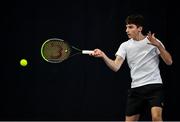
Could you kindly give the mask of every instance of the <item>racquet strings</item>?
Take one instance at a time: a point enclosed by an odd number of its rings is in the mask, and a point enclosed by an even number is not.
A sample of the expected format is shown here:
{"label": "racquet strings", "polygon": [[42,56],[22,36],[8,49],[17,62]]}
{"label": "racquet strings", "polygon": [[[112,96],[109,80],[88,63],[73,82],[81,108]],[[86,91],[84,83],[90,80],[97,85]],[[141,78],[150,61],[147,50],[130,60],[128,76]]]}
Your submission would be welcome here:
{"label": "racquet strings", "polygon": [[42,53],[45,59],[50,62],[56,63],[61,62],[69,57],[69,56],[71,52],[69,45],[63,41],[55,40],[51,40],[47,42],[46,42],[43,47]]}

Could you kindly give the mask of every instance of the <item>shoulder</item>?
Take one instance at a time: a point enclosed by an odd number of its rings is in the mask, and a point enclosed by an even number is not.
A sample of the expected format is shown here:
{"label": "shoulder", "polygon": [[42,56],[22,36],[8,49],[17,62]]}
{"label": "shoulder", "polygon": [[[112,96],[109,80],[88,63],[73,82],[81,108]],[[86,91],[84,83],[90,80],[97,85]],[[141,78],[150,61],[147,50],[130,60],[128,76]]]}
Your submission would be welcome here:
{"label": "shoulder", "polygon": [[130,39],[120,44],[120,47],[124,47],[124,48],[131,44],[132,43],[132,39]]}
{"label": "shoulder", "polygon": [[128,39],[130,40],[125,41],[122,43],[120,44],[123,45],[127,45],[131,43],[132,43],[132,39]]}

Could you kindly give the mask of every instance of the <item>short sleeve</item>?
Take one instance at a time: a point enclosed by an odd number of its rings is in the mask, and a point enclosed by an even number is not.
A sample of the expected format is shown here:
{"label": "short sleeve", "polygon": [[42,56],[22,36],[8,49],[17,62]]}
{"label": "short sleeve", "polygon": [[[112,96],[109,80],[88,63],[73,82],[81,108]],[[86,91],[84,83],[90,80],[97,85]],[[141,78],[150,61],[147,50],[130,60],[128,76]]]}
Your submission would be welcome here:
{"label": "short sleeve", "polygon": [[125,43],[122,43],[119,47],[115,55],[116,56],[121,56],[124,60],[126,56],[126,54]]}

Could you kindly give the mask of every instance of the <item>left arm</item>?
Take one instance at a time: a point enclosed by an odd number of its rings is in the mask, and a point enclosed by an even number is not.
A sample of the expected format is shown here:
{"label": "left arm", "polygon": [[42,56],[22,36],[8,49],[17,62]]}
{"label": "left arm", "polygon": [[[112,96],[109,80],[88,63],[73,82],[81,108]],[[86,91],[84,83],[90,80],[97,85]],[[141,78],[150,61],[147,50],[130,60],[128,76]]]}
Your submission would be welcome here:
{"label": "left arm", "polygon": [[159,49],[161,58],[162,58],[164,62],[168,65],[172,65],[173,61],[172,60],[171,54],[165,49],[159,41],[157,41],[154,35],[154,32],[151,36],[151,32],[149,32],[148,35],[148,40],[152,43],[149,43],[155,46]]}
{"label": "left arm", "polygon": [[169,52],[165,49],[164,48],[160,43],[160,45],[156,47],[159,49],[161,58],[162,58],[164,62],[168,65],[172,65],[172,61],[173,63],[172,58]]}

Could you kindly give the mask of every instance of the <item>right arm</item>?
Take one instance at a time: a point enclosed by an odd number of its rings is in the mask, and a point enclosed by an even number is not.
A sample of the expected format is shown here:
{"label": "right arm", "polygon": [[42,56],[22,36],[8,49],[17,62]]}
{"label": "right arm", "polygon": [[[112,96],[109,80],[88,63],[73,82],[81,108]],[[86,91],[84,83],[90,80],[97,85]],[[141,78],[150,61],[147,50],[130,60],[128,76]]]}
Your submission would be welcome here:
{"label": "right arm", "polygon": [[104,52],[99,49],[95,49],[94,52],[95,53],[89,54],[95,57],[97,57],[102,58],[108,67],[112,70],[116,72],[119,70],[124,61],[124,59],[122,57],[118,56],[116,56],[115,60],[110,59]]}

